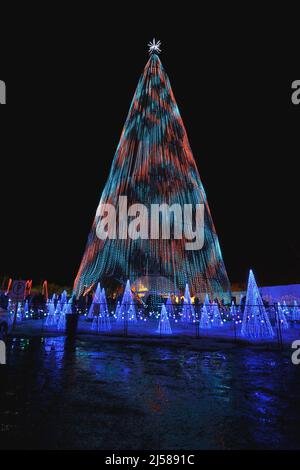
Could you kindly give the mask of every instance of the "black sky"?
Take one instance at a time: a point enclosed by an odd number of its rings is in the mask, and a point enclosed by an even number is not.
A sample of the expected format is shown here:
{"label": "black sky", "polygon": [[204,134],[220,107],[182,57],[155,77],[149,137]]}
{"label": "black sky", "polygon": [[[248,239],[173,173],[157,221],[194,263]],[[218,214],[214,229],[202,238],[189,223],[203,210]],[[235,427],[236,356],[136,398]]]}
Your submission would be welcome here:
{"label": "black sky", "polygon": [[[265,17],[256,17],[248,23],[241,11],[240,21],[222,22],[222,15],[193,18],[193,12],[178,13],[176,18],[164,17],[157,21],[152,17],[140,24],[135,20],[124,20],[121,27],[112,20],[93,18],[92,11],[83,15],[82,22],[76,21],[57,20],[55,25],[42,22],[24,35],[20,31],[16,43],[9,43],[12,34],[8,32],[6,54],[2,59],[1,76],[7,83],[8,105],[1,115],[1,221],[0,276],[31,278],[37,283],[45,279],[63,284],[72,284],[82,256],[89,231],[139,77],[147,60],[147,42],[155,36],[163,42],[161,59],[169,76],[206,192],[219,237],[229,277],[233,281],[245,281],[248,269],[253,267],[261,284],[300,283],[299,212],[299,153],[300,108],[291,104],[291,82],[300,78],[295,41],[282,33],[286,20],[277,18],[275,25]],[[103,27],[108,20],[108,30]]]}

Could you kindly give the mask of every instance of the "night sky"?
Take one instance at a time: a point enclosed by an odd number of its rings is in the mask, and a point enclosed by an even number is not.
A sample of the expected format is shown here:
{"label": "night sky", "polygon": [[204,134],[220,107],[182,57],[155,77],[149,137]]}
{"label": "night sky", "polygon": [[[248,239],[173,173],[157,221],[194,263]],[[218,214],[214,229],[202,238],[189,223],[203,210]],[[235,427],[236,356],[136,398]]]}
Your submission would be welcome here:
{"label": "night sky", "polygon": [[[294,39],[281,33],[281,27],[262,17],[252,21],[223,22],[221,12],[218,19],[205,17],[192,21],[193,14],[189,12],[189,21],[179,12],[176,18],[149,19],[138,26],[135,20],[120,27],[115,22],[84,13],[79,24],[80,11],[76,21],[57,20],[55,27],[41,23],[17,41],[2,59],[1,76],[7,83],[8,106],[1,112],[1,150],[1,221],[0,276],[32,278],[36,284],[47,278],[49,282],[72,285],[84,250],[89,231],[110,167],[139,77],[148,59],[147,44],[154,36],[162,41],[161,60],[169,76],[206,192],[230,280],[245,282],[249,268],[253,268],[260,285],[300,283],[299,176],[297,165],[299,158],[300,107],[291,103],[291,83],[299,78],[299,56]],[[110,32],[104,30],[103,26],[108,20]]]}

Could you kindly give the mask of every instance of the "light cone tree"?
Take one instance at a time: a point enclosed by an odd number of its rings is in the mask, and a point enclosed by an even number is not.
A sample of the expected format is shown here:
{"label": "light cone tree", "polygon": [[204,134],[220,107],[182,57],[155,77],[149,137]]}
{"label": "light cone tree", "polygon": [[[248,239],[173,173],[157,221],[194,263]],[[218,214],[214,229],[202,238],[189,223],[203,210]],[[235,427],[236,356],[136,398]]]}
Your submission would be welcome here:
{"label": "light cone tree", "polygon": [[219,308],[217,303],[215,301],[212,305],[211,310],[211,323],[213,327],[219,327],[223,326],[223,323]]}
{"label": "light cone tree", "polygon": [[[172,236],[167,239],[140,238],[134,239],[121,237],[101,239],[97,236],[97,228],[102,216],[97,211],[79,270],[74,283],[74,291],[77,297],[87,288],[100,280],[109,279],[123,282],[127,279],[134,281],[144,276],[150,280],[157,276],[165,280],[165,293],[183,291],[187,282],[194,294],[208,292],[225,299],[230,300],[230,285],[222,257],[219,242],[199,173],[191,149],[183,122],[167,75],[155,50],[151,50],[151,54],[137,87],[112,164],[111,170],[100,200],[101,205],[109,204],[116,208],[116,216],[120,215],[119,196],[127,196],[127,207],[138,202],[148,207],[152,204],[178,204],[182,209],[186,203],[194,207],[204,204],[204,246],[197,250],[186,250],[186,238],[178,239]],[[171,223],[171,233],[174,234],[175,222]],[[161,289],[160,282],[157,289]]]}
{"label": "light cone tree", "polygon": [[250,270],[248,282],[246,300],[242,324],[241,335],[248,338],[260,340],[261,339],[273,338],[274,334],[269,318],[264,305],[252,271]]}
{"label": "light cone tree", "polygon": [[283,329],[287,329],[289,328],[289,324],[287,320],[286,315],[283,308],[282,307],[280,303],[278,303],[278,320],[281,324],[281,328]]}
{"label": "light cone tree", "polygon": [[124,318],[135,323],[137,322],[135,306],[134,303],[129,279],[126,284],[125,290],[123,296],[121,304],[121,308],[120,308],[123,319]]}
{"label": "light cone tree", "polygon": [[100,311],[98,317],[98,331],[101,332],[109,331],[111,330],[111,326],[109,313],[108,309],[106,295],[104,287],[101,292],[100,301]]}
{"label": "light cone tree", "polygon": [[48,304],[48,313],[46,318],[45,325],[46,327],[50,327],[56,325],[56,321],[57,321],[55,313],[55,306],[53,296],[52,298]]}
{"label": "light cone tree", "polygon": [[117,323],[121,323],[123,320],[122,316],[121,305],[119,301],[118,300],[115,312],[115,316],[116,320]]}
{"label": "light cone tree", "polygon": [[191,297],[188,284],[186,284],[184,298],[184,302],[182,312],[182,321],[186,323],[193,321],[195,318],[195,312],[194,307],[192,303]]}
{"label": "light cone tree", "polygon": [[97,286],[92,302],[90,306],[87,318],[89,319],[93,319],[93,317],[99,314],[99,307],[101,296],[101,287],[99,282],[97,285]]}
{"label": "light cone tree", "polygon": [[58,319],[57,325],[57,329],[61,331],[65,331],[66,327],[66,317],[67,313],[69,315],[73,313],[72,310],[72,298],[70,298],[69,301],[64,303],[62,310]]}
{"label": "light cone tree", "polygon": [[164,304],[163,303],[161,310],[159,322],[157,332],[161,334],[162,335],[170,335],[172,334],[172,330],[170,324],[168,313]]}
{"label": "light cone tree", "polygon": [[67,298],[67,292],[68,291],[64,290],[61,295],[60,301],[61,303],[62,309],[63,307],[67,302],[68,301]]}
{"label": "light cone tree", "polygon": [[212,325],[211,324],[210,316],[209,315],[206,305],[204,304],[201,311],[201,316],[199,324],[199,327],[202,329],[210,329]]}
{"label": "light cone tree", "polygon": [[170,296],[169,295],[166,303],[166,310],[168,314],[168,317],[171,318],[174,313],[174,307]]}

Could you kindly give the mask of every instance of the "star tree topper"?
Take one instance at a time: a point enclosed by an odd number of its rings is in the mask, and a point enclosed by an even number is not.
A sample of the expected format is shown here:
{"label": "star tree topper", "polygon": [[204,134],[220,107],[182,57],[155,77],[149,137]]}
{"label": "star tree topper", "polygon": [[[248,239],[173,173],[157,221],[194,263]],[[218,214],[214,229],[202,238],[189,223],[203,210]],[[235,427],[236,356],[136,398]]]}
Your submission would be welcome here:
{"label": "star tree topper", "polygon": [[161,42],[159,39],[156,43],[156,39],[154,38],[153,37],[153,41],[148,43],[149,51],[150,55],[152,53],[159,53],[161,52],[160,45],[161,47]]}

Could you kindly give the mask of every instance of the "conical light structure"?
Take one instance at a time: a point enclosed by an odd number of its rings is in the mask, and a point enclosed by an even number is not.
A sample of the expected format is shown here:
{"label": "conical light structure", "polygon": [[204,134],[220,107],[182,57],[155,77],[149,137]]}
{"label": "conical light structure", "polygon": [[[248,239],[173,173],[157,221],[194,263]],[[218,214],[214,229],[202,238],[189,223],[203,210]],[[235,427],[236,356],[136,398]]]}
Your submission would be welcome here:
{"label": "conical light structure", "polygon": [[195,312],[193,304],[192,306],[192,302],[191,298],[188,284],[186,284],[184,298],[184,302],[182,312],[182,321],[185,322],[189,322],[194,320],[195,318]]}
{"label": "conical light structure", "polygon": [[289,329],[289,324],[287,320],[286,315],[283,308],[279,302],[278,305],[278,321],[280,322],[282,330],[283,329]]}
{"label": "conical light structure", "polygon": [[252,270],[250,270],[248,282],[247,293],[243,319],[241,333],[242,336],[251,338],[252,339],[257,339],[272,338],[274,334],[269,318],[264,305],[258,288],[255,280],[254,275]]}
{"label": "conical light structure", "polygon": [[101,300],[101,287],[99,282],[97,285],[97,286],[92,302],[90,306],[88,314],[88,318],[91,319],[96,315],[98,315],[99,311],[99,307]]}
{"label": "conical light structure", "polygon": [[[202,249],[194,250],[186,250],[187,238],[176,239],[174,227],[178,222],[175,215],[171,222],[171,237],[167,239],[152,239],[150,232],[150,222],[148,229],[148,238],[122,239],[119,232],[120,226],[118,222],[117,227],[118,234],[115,239],[100,239],[97,235],[97,228],[101,217],[98,210],[94,220],[85,251],[74,285],[74,292],[78,297],[86,288],[99,281],[110,280],[124,285],[128,278],[133,283],[142,277],[148,279],[151,286],[157,284],[150,279],[159,279],[159,288],[163,283],[165,293],[183,293],[187,282],[193,295],[202,295],[208,292],[215,297],[230,299],[230,285],[223,261],[219,243],[208,205],[206,196],[189,143],[186,131],[175,100],[168,77],[158,56],[153,52],[139,81],[112,164],[111,170],[102,194],[99,207],[110,203],[116,210],[117,221],[124,207],[120,208],[120,197],[127,196],[126,208],[136,204],[144,204],[150,212],[150,205],[156,204],[179,205],[182,209],[186,203],[195,208],[197,204],[204,204],[204,245]],[[143,217],[140,222],[145,222]]]}
{"label": "conical light structure", "polygon": [[199,327],[202,329],[209,329],[212,327],[210,318],[206,305],[204,304],[202,308],[200,321],[199,323]]}
{"label": "conical light structure", "polygon": [[130,282],[128,279],[127,281],[123,296],[120,309],[119,314],[120,315],[127,320],[131,321],[135,323],[136,323],[137,320],[135,307],[132,294]]}
{"label": "conical light structure", "polygon": [[157,331],[159,333],[162,335],[170,335],[172,334],[172,330],[170,324],[168,313],[166,309],[166,306],[163,304],[161,309],[160,318]]}
{"label": "conical light structure", "polygon": [[212,313],[211,316],[212,317],[211,320],[212,326],[216,327],[220,327],[223,326],[223,323],[220,311],[217,303],[215,302],[214,302],[211,308]]}
{"label": "conical light structure", "polygon": [[165,305],[168,316],[170,319],[173,316],[174,312],[174,308],[170,295],[167,300],[166,305]]}

